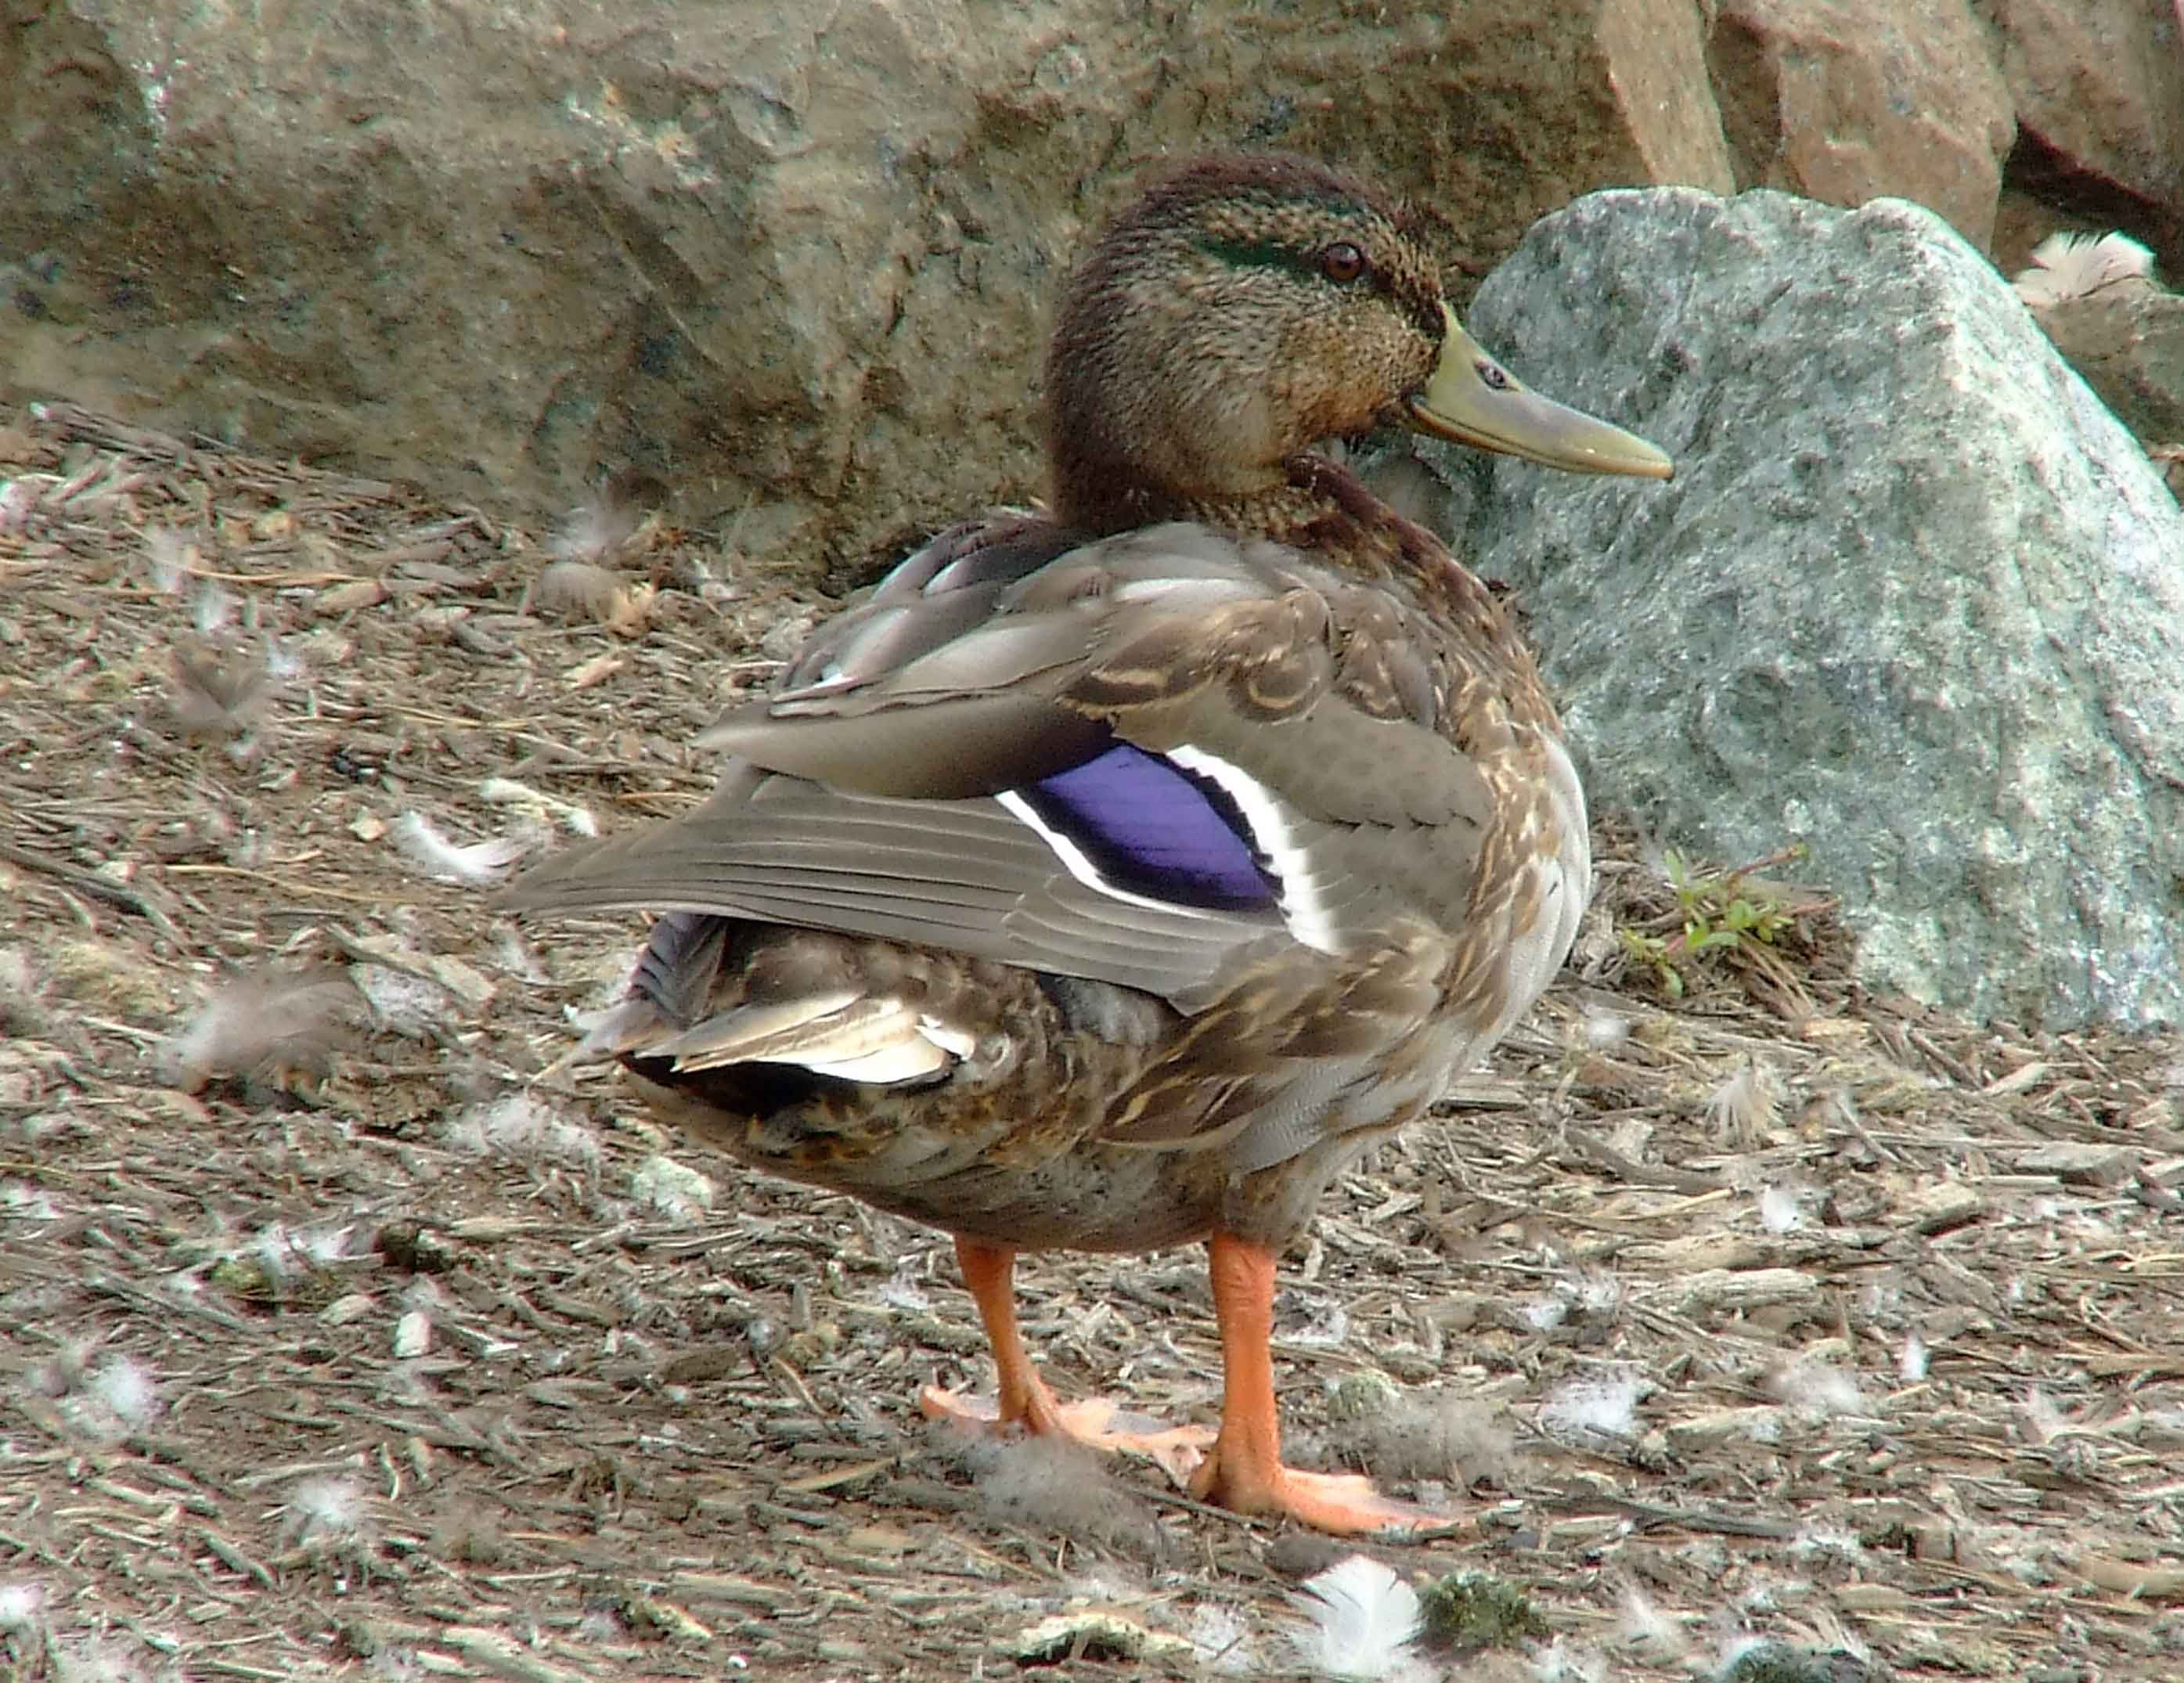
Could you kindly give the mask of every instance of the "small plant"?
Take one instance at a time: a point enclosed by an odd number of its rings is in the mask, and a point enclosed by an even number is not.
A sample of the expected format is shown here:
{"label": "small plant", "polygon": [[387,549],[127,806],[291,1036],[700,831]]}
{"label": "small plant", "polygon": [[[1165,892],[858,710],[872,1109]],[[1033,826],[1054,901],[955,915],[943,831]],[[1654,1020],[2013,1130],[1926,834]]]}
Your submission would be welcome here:
{"label": "small plant", "polygon": [[[1793,921],[1780,900],[1765,894],[1756,900],[1741,893],[1747,874],[1741,871],[1717,875],[1696,874],[1684,854],[1671,849],[1663,856],[1669,880],[1684,916],[1684,950],[1694,955],[1715,948],[1734,947],[1747,938],[1772,945]],[[1786,856],[1800,856],[1804,850],[1800,846]]]}
{"label": "small plant", "polygon": [[1785,891],[1758,880],[1752,873],[1804,855],[1803,846],[1796,845],[1739,869],[1719,872],[1702,872],[1680,850],[1666,850],[1663,866],[1674,904],[1661,914],[1639,925],[1618,925],[1617,937],[1628,964],[1651,973],[1664,996],[1681,1000],[1689,990],[1699,961],[1712,956],[1751,979],[1762,978],[1774,990],[1794,995],[1802,991],[1775,950],[1786,937],[1802,934],[1799,919],[1827,906],[1824,900],[1792,904]]}
{"label": "small plant", "polygon": [[1458,1571],[1440,1580],[1421,1593],[1422,1642],[1430,1649],[1442,1652],[1515,1647],[1523,1641],[1544,1639],[1550,1633],[1547,1621],[1524,1591],[1497,1578],[1474,1571]]}
{"label": "small plant", "polygon": [[1722,1683],[1865,1683],[1875,1675],[1858,1658],[1847,1651],[1801,1647],[1774,1641],[1763,1641],[1741,1647],[1718,1674]]}
{"label": "small plant", "polygon": [[1680,999],[1685,992],[1682,974],[1669,960],[1669,943],[1663,937],[1647,934],[1628,927],[1619,927],[1617,933],[1624,954],[1635,964],[1650,969],[1665,995],[1673,999]]}
{"label": "small plant", "polygon": [[229,1254],[214,1262],[205,1275],[210,1284],[258,1308],[280,1307],[299,1310],[315,1310],[331,1304],[342,1295],[344,1283],[339,1274],[306,1258],[281,1257],[263,1246],[254,1250]]}

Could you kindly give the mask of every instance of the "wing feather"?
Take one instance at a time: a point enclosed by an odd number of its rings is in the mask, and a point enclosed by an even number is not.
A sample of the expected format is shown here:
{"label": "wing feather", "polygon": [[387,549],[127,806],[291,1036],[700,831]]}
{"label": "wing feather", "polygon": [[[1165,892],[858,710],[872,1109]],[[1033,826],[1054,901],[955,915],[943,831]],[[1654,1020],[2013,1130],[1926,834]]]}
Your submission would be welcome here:
{"label": "wing feather", "polygon": [[[1410,912],[1459,923],[1492,796],[1473,761],[1435,729],[1426,665],[1343,654],[1351,605],[1362,602],[1359,638],[1389,644],[1389,603],[1275,545],[1178,525],[1084,543],[1041,522],[1023,520],[992,539],[961,527],[905,562],[866,604],[832,623],[798,660],[775,695],[733,713],[700,741],[734,756],[714,796],[680,819],[549,861],[512,889],[508,903],[528,910],[633,908],[719,914],[926,945],[1011,965],[1140,989],[1195,1010],[1246,955],[1299,940],[1335,951],[1344,934]],[[1059,848],[997,797],[1083,765],[1118,742],[1213,767],[1240,810],[1259,813],[1253,844],[1286,875],[1279,908],[1170,905],[1073,873]],[[1398,705],[1368,712],[1342,677],[1364,668]]]}

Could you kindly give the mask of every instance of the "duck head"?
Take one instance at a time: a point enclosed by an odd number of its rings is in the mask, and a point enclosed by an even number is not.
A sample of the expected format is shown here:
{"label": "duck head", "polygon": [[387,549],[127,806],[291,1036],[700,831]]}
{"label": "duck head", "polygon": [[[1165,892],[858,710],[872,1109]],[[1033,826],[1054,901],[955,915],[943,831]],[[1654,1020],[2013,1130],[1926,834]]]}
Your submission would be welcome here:
{"label": "duck head", "polygon": [[1351,176],[1306,159],[1280,154],[1233,154],[1203,159],[1156,185],[1110,225],[1068,282],[1057,316],[1047,368],[1050,445],[1058,517],[1080,530],[1112,531],[1268,496],[1291,482],[1288,463],[1316,440],[1392,424],[1571,471],[1669,477],[1669,459],[1645,440],[1531,393],[1485,353],[1459,325],[1413,220],[1399,204]]}

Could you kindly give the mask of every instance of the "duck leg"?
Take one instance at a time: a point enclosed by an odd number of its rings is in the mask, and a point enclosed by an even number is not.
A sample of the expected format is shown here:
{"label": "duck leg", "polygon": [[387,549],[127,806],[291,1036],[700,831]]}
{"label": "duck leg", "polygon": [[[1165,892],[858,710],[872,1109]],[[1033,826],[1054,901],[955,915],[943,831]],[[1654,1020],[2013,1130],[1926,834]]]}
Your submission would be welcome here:
{"label": "duck leg", "polygon": [[1287,1515],[1321,1530],[1339,1534],[1408,1531],[1448,1524],[1455,1517],[1381,1496],[1362,1476],[1321,1474],[1288,1468],[1280,1460],[1270,1347],[1275,1258],[1270,1249],[1228,1234],[1216,1234],[1209,1242],[1211,1281],[1223,1353],[1224,1391],[1223,1418],[1216,1442],[1190,1482],[1191,1496],[1250,1515]]}
{"label": "duck leg", "polygon": [[1196,1464],[1212,1433],[1202,1427],[1164,1427],[1156,1422],[1120,1413],[1112,1402],[1096,1398],[1067,1404],[1059,1402],[1033,1366],[1021,1337],[1013,1301],[1014,1250],[960,1237],[955,1241],[960,1265],[989,1335],[998,1371],[998,1398],[992,1403],[930,1385],[921,1393],[920,1404],[927,1416],[986,1430],[1020,1429],[1032,1435],[1064,1437],[1101,1451],[1129,1450],[1150,1456],[1180,1482]]}

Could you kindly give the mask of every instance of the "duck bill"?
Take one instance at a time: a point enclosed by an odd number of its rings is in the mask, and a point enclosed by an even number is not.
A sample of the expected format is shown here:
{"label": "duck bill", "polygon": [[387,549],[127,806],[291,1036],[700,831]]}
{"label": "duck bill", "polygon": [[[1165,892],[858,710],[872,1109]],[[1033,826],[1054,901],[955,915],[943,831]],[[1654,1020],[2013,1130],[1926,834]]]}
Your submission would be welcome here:
{"label": "duck bill", "polygon": [[1535,393],[1500,366],[1462,327],[1452,309],[1443,304],[1446,331],[1439,360],[1424,388],[1405,401],[1406,420],[1414,430],[1462,444],[1573,471],[1668,479],[1673,477],[1673,461],[1663,451],[1629,432]]}

